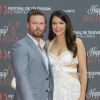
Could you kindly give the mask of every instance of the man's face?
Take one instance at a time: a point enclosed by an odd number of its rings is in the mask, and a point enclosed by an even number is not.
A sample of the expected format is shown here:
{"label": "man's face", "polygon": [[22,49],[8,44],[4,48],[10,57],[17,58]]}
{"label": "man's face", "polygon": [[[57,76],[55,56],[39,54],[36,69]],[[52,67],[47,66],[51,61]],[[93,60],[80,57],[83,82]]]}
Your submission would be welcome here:
{"label": "man's face", "polygon": [[46,25],[44,16],[40,15],[32,15],[30,18],[30,20],[27,24],[27,28],[29,32],[29,34],[30,34],[35,37],[38,38],[40,38],[44,32],[45,31]]}

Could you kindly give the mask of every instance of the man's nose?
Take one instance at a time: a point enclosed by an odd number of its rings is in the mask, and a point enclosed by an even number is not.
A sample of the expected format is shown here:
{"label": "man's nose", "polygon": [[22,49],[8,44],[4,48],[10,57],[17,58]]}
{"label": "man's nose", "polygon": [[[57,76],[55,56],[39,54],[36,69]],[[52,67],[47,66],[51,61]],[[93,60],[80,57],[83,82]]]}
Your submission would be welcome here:
{"label": "man's nose", "polygon": [[41,24],[37,23],[37,28],[41,26],[39,25]]}

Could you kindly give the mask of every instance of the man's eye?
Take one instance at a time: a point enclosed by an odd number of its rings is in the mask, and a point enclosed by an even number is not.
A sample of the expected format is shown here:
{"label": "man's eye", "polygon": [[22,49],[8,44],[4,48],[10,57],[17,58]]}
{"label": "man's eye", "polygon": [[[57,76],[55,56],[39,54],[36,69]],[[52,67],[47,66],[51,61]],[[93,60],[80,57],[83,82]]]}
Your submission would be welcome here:
{"label": "man's eye", "polygon": [[40,23],[42,25],[45,23]]}
{"label": "man's eye", "polygon": [[36,24],[38,23],[34,23],[32,24]]}

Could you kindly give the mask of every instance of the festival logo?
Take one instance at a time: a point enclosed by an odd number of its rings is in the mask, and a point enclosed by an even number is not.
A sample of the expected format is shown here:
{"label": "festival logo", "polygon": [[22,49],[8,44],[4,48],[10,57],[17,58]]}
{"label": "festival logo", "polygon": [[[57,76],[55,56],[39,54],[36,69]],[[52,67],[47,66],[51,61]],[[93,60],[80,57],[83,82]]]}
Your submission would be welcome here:
{"label": "festival logo", "polygon": [[34,9],[39,9],[45,11],[49,11],[47,12],[51,11],[51,7],[43,6],[36,6],[38,7],[34,6],[30,6],[32,7],[27,6],[23,7],[25,6],[16,7],[18,6],[9,6],[8,9],[8,14],[27,14],[29,10]]}
{"label": "festival logo", "polygon": [[4,27],[0,29],[0,36],[5,36],[7,34],[8,30],[8,26],[2,26]]}
{"label": "festival logo", "polygon": [[75,9],[67,9],[65,10],[66,9],[62,10],[67,13],[75,13]]}
{"label": "festival logo", "polygon": [[85,23],[96,22],[96,23],[100,22],[100,8],[98,4],[94,4],[96,5],[91,5],[89,9],[87,9],[86,13],[88,13],[84,15],[84,21]]}
{"label": "festival logo", "polygon": [[[6,68],[1,71],[0,71],[0,84],[1,86],[8,86],[8,87],[11,87],[11,81],[13,76],[14,76],[14,72],[13,72],[12,65],[11,64],[8,64],[8,66],[5,66]],[[4,66],[3,67],[4,67]],[[1,100],[1,99],[0,99]]]}
{"label": "festival logo", "polygon": [[10,43],[15,41],[18,40],[17,33],[19,26],[20,22],[7,22],[9,23],[1,28],[0,29],[0,43]]}
{"label": "festival logo", "polygon": [[83,38],[87,38],[94,39],[99,35],[100,35],[100,31],[92,30],[94,31],[90,30],[79,30],[81,31],[78,30],[73,32],[77,35],[77,37]]}
{"label": "festival logo", "polygon": [[100,77],[100,71],[96,72],[98,71],[92,71],[90,72],[89,70],[88,75],[89,80],[90,79],[94,79],[96,76]]}
{"label": "festival logo", "polygon": [[90,15],[100,15],[100,10],[99,5],[95,4],[97,5],[93,5],[87,10],[87,14]]}
{"label": "festival logo", "polygon": [[6,69],[5,69],[4,70],[0,72],[0,80],[3,79],[5,79],[6,78],[8,74],[8,70]]}
{"label": "festival logo", "polygon": [[87,56],[88,58],[87,57],[88,63],[100,63],[100,50],[96,47],[92,47],[88,50],[90,51],[87,51]]}
{"label": "festival logo", "polygon": [[90,89],[87,93],[86,96],[89,100],[100,100],[100,91],[96,91],[98,90],[95,88]]}
{"label": "festival logo", "polygon": [[0,4],[0,14],[6,16],[4,15],[11,14],[27,14],[29,10],[34,9],[39,9],[45,11],[49,11],[47,12],[51,11],[51,7],[45,6],[9,6],[5,4],[4,5]]}

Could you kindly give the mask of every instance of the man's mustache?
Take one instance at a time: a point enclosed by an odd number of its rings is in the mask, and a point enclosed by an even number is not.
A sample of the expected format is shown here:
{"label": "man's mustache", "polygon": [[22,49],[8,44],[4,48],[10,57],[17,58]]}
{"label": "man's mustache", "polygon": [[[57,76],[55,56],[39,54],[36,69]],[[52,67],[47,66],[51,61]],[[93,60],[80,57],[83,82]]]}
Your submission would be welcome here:
{"label": "man's mustache", "polygon": [[40,28],[37,27],[35,30],[36,31],[41,31]]}

